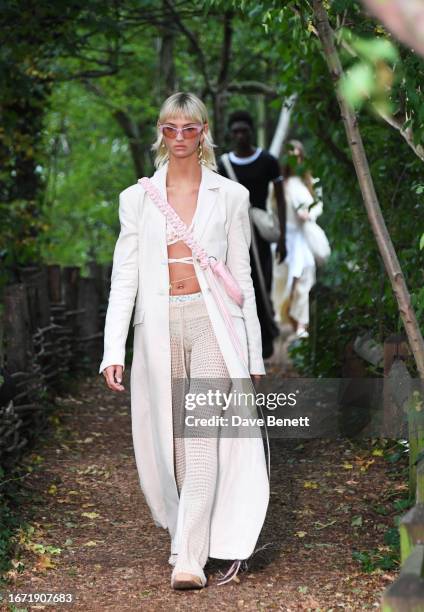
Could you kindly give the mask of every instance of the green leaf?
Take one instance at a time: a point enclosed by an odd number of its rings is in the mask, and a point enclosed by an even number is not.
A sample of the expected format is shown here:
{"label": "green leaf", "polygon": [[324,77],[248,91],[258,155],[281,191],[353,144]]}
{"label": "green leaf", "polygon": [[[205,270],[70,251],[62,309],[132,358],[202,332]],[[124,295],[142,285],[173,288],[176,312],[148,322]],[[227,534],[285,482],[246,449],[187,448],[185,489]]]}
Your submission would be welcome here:
{"label": "green leaf", "polygon": [[356,64],[346,72],[339,85],[340,92],[350,105],[356,108],[360,106],[373,92],[375,83],[374,78],[374,72],[372,68],[368,63],[361,62]]}
{"label": "green leaf", "polygon": [[369,61],[376,62],[380,60],[384,60],[392,62],[397,62],[399,55],[397,48],[388,39],[382,38],[367,39],[355,37],[354,41],[352,45],[357,52]]}
{"label": "green leaf", "polygon": [[358,515],[359,516],[354,516],[351,521],[351,526],[354,527],[362,526],[363,522],[362,520],[362,516]]}

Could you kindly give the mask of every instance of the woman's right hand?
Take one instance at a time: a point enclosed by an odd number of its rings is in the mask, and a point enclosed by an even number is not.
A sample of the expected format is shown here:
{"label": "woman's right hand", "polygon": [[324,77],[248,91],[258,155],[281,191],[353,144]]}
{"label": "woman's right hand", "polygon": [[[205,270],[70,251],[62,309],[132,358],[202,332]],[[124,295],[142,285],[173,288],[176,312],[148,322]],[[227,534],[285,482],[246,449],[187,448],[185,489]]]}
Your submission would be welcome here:
{"label": "woman's right hand", "polygon": [[125,389],[122,384],[123,370],[123,365],[111,365],[104,369],[102,373],[105,378],[107,386],[113,391],[124,391]]}

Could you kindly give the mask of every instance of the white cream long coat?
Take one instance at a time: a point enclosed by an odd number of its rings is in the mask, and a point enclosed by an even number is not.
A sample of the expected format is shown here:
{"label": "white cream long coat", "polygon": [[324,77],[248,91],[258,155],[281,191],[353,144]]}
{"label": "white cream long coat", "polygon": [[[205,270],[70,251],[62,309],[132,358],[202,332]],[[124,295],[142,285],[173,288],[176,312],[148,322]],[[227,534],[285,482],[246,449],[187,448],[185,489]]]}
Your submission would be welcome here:
{"label": "white cream long coat", "polygon": [[[181,521],[185,507],[184,492],[179,500],[174,474],[169,313],[169,277],[165,218],[138,182],[121,192],[119,200],[120,234],[115,247],[109,299],[104,332],[104,355],[99,371],[110,365],[125,365],[125,345],[134,304],[134,344],[131,374],[131,408],[133,443],[140,484],[156,525],[168,529],[172,539],[171,552],[178,553]],[[194,227],[194,236],[208,253],[224,260],[242,288],[245,298],[242,309],[223,292],[244,350],[244,362],[239,357],[232,343],[201,268],[195,259],[194,265],[209,316],[231,379],[250,379],[250,374],[264,374],[261,336],[250,269],[249,247],[250,243],[249,194],[246,188],[203,166]],[[225,559],[245,559],[251,555],[262,527],[269,500],[269,486],[263,442],[260,437],[219,438],[217,487],[211,520],[209,557]],[[167,162],[151,179],[166,199]]]}

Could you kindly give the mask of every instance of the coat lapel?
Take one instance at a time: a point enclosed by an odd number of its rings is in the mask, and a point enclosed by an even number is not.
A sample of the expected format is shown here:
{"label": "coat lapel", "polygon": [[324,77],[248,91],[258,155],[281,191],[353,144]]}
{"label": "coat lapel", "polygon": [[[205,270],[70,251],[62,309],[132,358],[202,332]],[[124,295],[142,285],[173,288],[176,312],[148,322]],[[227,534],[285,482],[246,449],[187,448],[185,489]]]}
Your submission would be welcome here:
{"label": "coat lapel", "polygon": [[[218,193],[219,184],[218,175],[207,167],[202,165],[202,175],[199,189],[196,214],[193,233],[196,240],[200,240],[204,232],[208,225],[208,221],[215,206]],[[167,198],[166,181],[168,166],[168,161],[155,172],[151,179],[165,199]],[[166,220],[164,215],[153,205],[157,213],[154,218],[157,222],[158,231],[166,235]]]}
{"label": "coat lapel", "polygon": [[200,241],[204,232],[208,226],[208,222],[216,203],[216,199],[218,195],[219,182],[216,178],[217,175],[211,170],[203,165],[202,167],[202,178],[199,190],[197,207],[193,233],[196,240]]}
{"label": "coat lapel", "polygon": [[[152,237],[152,241],[159,245],[163,260],[167,259],[166,227],[166,218],[153,201],[148,198],[149,209],[150,208],[148,217],[150,221],[149,233]],[[166,182],[167,164],[158,169],[150,179],[160,192],[162,196],[166,199]]]}

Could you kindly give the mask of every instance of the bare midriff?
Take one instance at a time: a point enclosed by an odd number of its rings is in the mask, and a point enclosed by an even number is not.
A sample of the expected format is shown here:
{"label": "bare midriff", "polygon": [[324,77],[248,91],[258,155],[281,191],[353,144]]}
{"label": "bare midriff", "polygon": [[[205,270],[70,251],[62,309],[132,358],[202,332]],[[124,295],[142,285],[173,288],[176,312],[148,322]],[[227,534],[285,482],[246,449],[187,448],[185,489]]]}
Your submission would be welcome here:
{"label": "bare midriff", "polygon": [[[194,266],[189,263],[172,262],[168,263],[169,273],[169,295],[189,294],[201,291],[197,278]],[[184,222],[189,226],[194,216],[196,209],[198,191],[194,190],[189,196],[173,194],[168,192],[168,201],[174,208]],[[191,249],[181,240],[167,246],[168,258],[173,259],[191,257],[192,255]],[[188,214],[182,211],[183,206],[189,208]]]}
{"label": "bare midriff", "polygon": [[[201,290],[195,271],[194,266],[186,263],[173,262],[168,264],[169,268],[170,291],[170,295],[195,293]],[[174,258],[189,256],[191,255],[191,250],[184,243],[180,242],[168,246],[168,256]]]}

